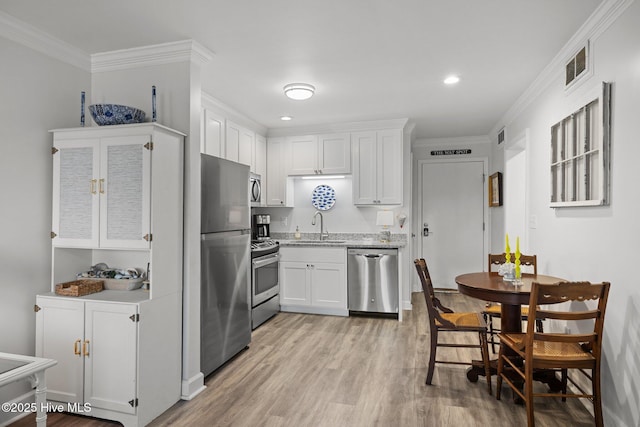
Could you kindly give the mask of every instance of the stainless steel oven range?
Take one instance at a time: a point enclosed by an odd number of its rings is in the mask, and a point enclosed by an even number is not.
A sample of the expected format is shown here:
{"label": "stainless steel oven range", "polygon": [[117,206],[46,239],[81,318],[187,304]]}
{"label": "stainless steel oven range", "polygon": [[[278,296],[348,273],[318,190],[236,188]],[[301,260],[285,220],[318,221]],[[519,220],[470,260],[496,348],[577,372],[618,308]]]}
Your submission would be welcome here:
{"label": "stainless steel oven range", "polygon": [[280,311],[279,298],[279,243],[273,240],[252,241],[251,248],[252,269],[251,280],[252,322],[252,329],[256,328]]}

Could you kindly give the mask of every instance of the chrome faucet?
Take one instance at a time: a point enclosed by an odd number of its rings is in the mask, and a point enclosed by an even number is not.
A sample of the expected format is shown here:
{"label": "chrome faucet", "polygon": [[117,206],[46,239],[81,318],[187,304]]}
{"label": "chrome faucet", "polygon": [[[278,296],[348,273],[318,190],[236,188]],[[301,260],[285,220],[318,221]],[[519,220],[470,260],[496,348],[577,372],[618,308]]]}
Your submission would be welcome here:
{"label": "chrome faucet", "polygon": [[328,231],[327,233],[324,229],[323,220],[323,216],[321,212],[320,211],[316,211],[313,217],[312,221],[312,225],[316,225],[316,218],[319,214],[320,218],[320,240],[326,240],[329,236]]}

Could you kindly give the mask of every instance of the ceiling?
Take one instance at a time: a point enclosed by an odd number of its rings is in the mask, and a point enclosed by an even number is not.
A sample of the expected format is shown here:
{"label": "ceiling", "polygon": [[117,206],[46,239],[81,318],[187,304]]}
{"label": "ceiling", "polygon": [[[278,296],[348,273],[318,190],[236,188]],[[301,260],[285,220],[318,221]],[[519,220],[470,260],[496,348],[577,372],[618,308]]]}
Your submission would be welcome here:
{"label": "ceiling", "polygon": [[[188,39],[192,39],[214,52],[214,59],[204,67],[203,90],[267,128],[297,127],[357,121],[408,118],[416,124],[416,138],[455,137],[487,134],[603,0],[272,0],[266,1],[176,0],[111,0],[102,2],[81,0],[1,0],[0,10],[90,54]],[[307,101],[291,101],[283,95],[282,86],[293,82],[308,82],[316,87],[316,95]],[[462,79],[456,86],[444,86],[443,79],[452,72]],[[293,116],[293,121],[283,122],[278,118],[283,115]]]}

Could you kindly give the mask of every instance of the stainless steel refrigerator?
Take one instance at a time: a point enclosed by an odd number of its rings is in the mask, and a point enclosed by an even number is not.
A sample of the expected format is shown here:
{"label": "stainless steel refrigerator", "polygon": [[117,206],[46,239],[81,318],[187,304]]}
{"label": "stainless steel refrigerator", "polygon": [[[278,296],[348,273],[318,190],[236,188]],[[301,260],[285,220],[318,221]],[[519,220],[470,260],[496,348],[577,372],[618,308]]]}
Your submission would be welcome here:
{"label": "stainless steel refrigerator", "polygon": [[207,155],[201,154],[202,195],[201,200],[201,370],[207,376],[248,345],[251,339],[250,252],[250,241],[251,237],[249,195],[249,166]]}

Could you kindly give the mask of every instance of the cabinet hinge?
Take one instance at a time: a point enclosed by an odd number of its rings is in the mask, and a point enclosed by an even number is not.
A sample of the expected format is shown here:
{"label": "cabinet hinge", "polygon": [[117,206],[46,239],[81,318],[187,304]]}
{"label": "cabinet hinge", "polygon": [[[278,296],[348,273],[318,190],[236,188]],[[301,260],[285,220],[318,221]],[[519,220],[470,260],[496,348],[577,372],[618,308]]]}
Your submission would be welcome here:
{"label": "cabinet hinge", "polygon": [[134,408],[138,406],[138,398],[134,398],[136,399],[133,399],[128,402],[131,406],[131,407],[135,407]]}
{"label": "cabinet hinge", "polygon": [[128,317],[134,322],[139,322],[140,316],[137,312],[136,314],[134,314]]}
{"label": "cabinet hinge", "polygon": [[482,181],[484,184],[486,180],[486,176],[483,172],[482,177]]}
{"label": "cabinet hinge", "polygon": [[38,304],[34,305],[34,312],[36,312],[36,313],[40,311],[42,309],[37,305]]}
{"label": "cabinet hinge", "polygon": [[50,236],[52,240],[54,238],[58,236],[57,235],[55,232],[51,231]]}
{"label": "cabinet hinge", "polygon": [[51,154],[54,155],[59,151],[56,147],[52,147],[51,150]]}
{"label": "cabinet hinge", "polygon": [[151,151],[152,149],[153,151],[153,142],[149,141],[151,142],[149,142],[144,145],[144,149],[145,148]]}
{"label": "cabinet hinge", "polygon": [[152,234],[145,234],[147,235],[143,236],[143,239],[148,242],[152,241]]}

